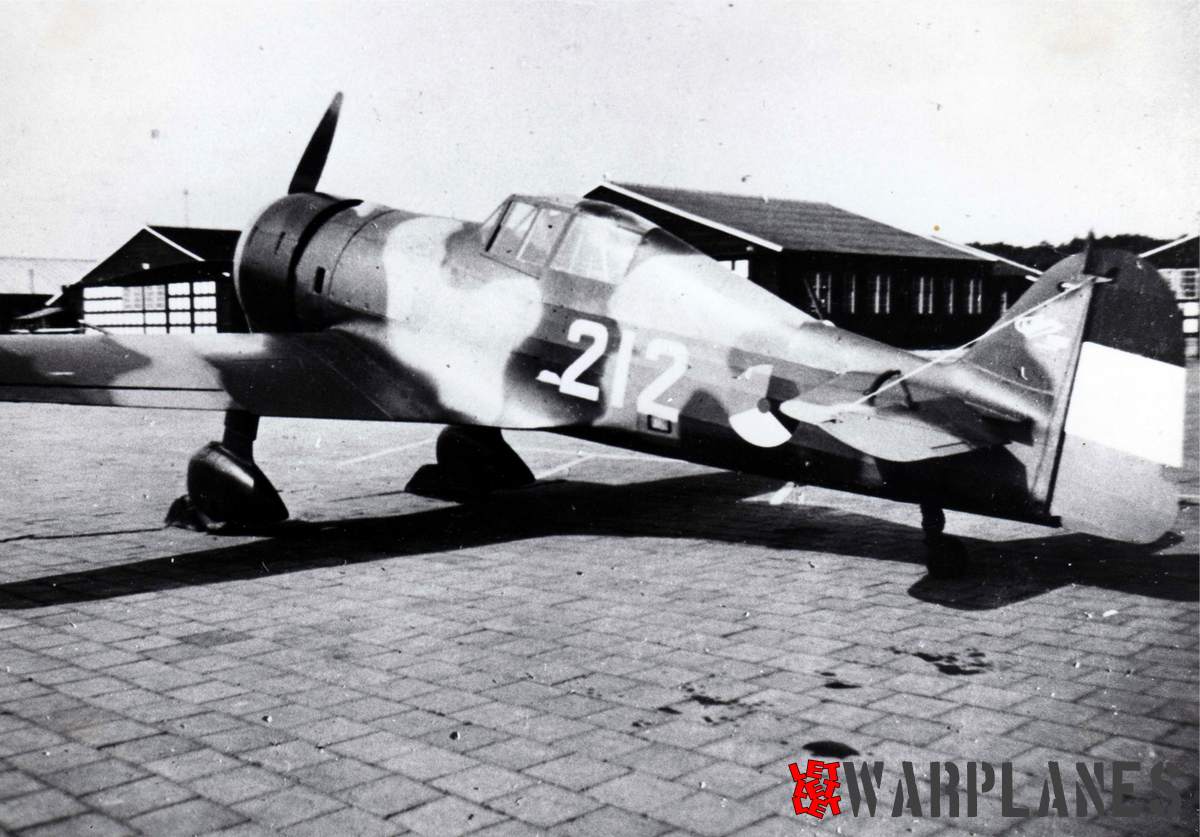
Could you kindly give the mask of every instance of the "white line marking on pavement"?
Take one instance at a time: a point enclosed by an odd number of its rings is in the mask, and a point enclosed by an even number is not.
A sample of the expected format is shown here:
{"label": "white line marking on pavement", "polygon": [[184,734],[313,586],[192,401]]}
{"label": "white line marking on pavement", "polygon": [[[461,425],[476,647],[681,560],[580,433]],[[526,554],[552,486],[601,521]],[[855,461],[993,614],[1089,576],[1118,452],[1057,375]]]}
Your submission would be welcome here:
{"label": "white line marking on pavement", "polygon": [[[630,461],[662,461],[666,462],[679,461],[652,455],[626,454],[592,453],[587,455],[592,458],[599,459]],[[518,454],[528,452],[534,453],[569,454],[585,455],[580,451],[574,451],[551,447],[522,446],[518,449],[514,448]]]}
{"label": "white line marking on pavement", "polygon": [[540,480],[567,470],[574,466],[598,458],[593,454],[585,454],[560,465],[540,472],[534,475],[535,479]]}
{"label": "white line marking on pavement", "polygon": [[338,467],[343,467],[353,465],[402,452],[416,448],[434,441],[437,436],[430,436],[430,437],[403,445],[348,459],[338,463]]}

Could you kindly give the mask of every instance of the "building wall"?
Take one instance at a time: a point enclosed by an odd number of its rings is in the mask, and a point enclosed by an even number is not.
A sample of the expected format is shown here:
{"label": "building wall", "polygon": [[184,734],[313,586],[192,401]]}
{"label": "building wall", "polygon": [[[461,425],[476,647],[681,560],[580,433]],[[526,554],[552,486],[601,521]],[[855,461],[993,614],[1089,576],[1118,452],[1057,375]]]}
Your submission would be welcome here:
{"label": "building wall", "polygon": [[[748,278],[815,316],[823,316],[841,327],[896,346],[921,349],[951,348],[980,335],[1000,317],[1031,284],[1022,277],[993,276],[991,263],[972,260],[887,258],[852,254],[805,253],[759,251],[748,255]],[[728,258],[723,261],[741,272],[738,262]]]}
{"label": "building wall", "polygon": [[1170,284],[1183,318],[1182,325],[1185,341],[1185,352],[1190,359],[1199,356],[1198,336],[1200,329],[1200,253],[1200,245],[1194,235],[1144,255]]}
{"label": "building wall", "polygon": [[1200,280],[1200,270],[1195,267],[1184,267],[1182,268],[1159,268],[1159,271],[1170,284],[1177,300],[1183,319],[1182,326],[1185,338],[1185,350],[1188,358],[1194,358],[1200,355],[1200,346],[1198,340],[1200,329],[1200,291],[1198,291],[1198,280]]}
{"label": "building wall", "polygon": [[981,335],[1031,284],[1022,276],[995,275],[993,263],[964,254],[962,258],[885,257],[854,253],[775,251],[753,244],[728,232],[685,218],[666,210],[608,191],[598,197],[637,212],[731,269],[811,314],[817,315],[816,297],[823,315],[841,327],[899,347],[925,349],[954,347]]}
{"label": "building wall", "polygon": [[1183,268],[1160,268],[1159,271],[1170,284],[1178,301],[1197,300],[1200,296],[1198,292],[1198,277],[1200,277],[1200,270],[1195,267],[1187,267]]}

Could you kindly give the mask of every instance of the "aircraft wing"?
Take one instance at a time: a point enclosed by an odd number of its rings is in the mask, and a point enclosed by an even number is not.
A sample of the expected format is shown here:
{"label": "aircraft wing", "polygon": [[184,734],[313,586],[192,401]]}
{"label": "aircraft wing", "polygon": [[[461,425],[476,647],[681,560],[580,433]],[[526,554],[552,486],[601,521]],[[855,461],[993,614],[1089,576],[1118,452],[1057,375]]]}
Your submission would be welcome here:
{"label": "aircraft wing", "polygon": [[59,335],[25,335],[0,337],[0,401],[43,402],[92,405],[209,410],[243,409],[259,415],[374,420],[446,420],[429,390],[412,375],[359,339],[339,332],[299,334]]}
{"label": "aircraft wing", "polygon": [[877,375],[850,371],[781,404],[780,409],[785,415],[820,429],[847,445],[876,458],[897,462],[906,462],[943,457],[1008,443],[1025,429],[1024,417],[998,414],[931,387],[910,384],[885,390],[874,399],[865,400],[867,394],[878,385]]}

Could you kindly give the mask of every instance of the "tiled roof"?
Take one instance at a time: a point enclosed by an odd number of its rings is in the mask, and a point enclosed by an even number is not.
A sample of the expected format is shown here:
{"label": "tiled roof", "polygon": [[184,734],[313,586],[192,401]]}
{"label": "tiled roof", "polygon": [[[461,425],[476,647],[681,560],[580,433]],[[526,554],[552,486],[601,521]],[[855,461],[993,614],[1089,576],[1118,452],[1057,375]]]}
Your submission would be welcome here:
{"label": "tiled roof", "polygon": [[659,208],[674,207],[697,219],[703,219],[785,249],[813,252],[829,252],[978,261],[979,256],[844,210],[826,203],[771,198],[623,183],[606,183],[597,189],[609,188],[628,200],[647,199]]}
{"label": "tiled roof", "polygon": [[237,230],[162,226],[152,226],[147,228],[161,235],[206,261],[232,261],[233,256],[239,234]]}
{"label": "tiled roof", "polygon": [[1042,271],[991,252],[971,245],[955,243],[937,236],[931,236],[934,240],[956,249],[962,250],[994,264],[997,275],[1020,275],[1032,280],[1041,275]]}

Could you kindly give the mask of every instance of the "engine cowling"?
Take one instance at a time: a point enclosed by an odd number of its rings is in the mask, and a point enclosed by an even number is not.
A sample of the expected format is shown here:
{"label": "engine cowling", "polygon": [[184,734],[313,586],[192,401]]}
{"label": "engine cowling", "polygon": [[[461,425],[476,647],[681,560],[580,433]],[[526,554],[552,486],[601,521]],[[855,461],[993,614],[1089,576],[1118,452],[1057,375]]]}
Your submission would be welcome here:
{"label": "engine cowling", "polygon": [[410,216],[398,210],[318,193],[303,193],[286,196],[267,207],[241,237],[235,257],[234,279],[238,297],[252,332],[288,332],[318,330],[355,315],[384,315],[387,292],[384,275],[377,268],[380,251],[380,231]]}

